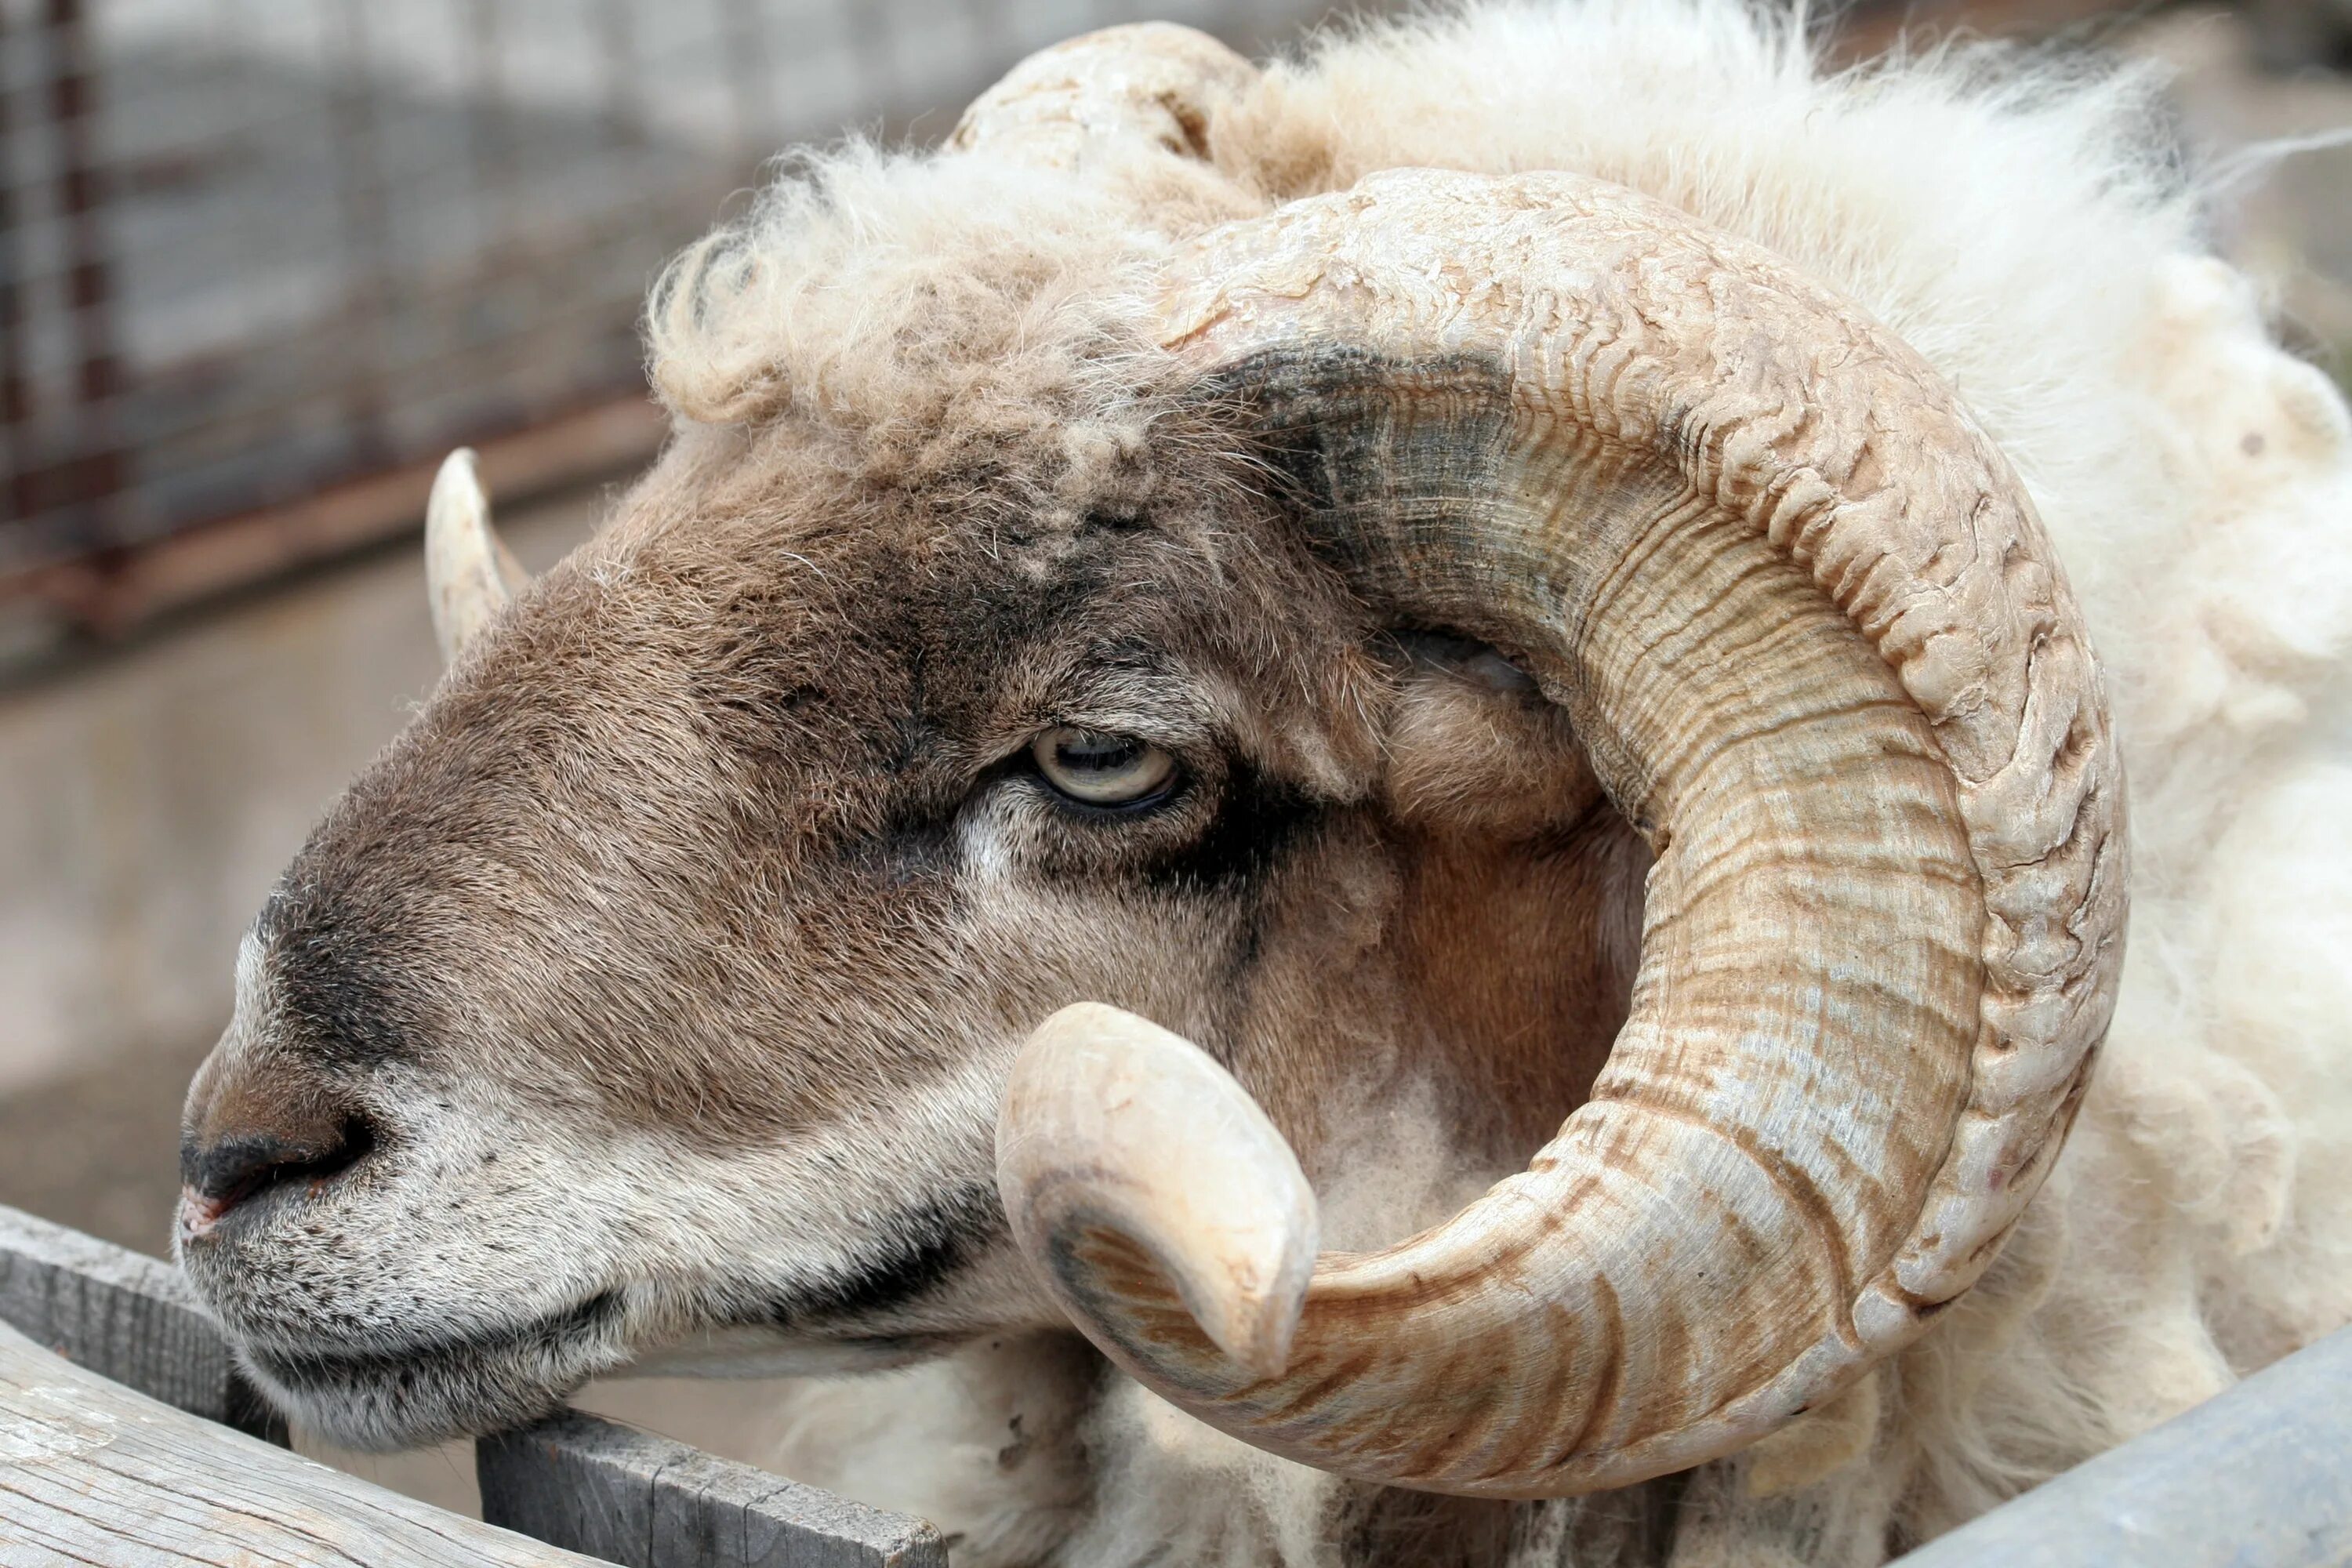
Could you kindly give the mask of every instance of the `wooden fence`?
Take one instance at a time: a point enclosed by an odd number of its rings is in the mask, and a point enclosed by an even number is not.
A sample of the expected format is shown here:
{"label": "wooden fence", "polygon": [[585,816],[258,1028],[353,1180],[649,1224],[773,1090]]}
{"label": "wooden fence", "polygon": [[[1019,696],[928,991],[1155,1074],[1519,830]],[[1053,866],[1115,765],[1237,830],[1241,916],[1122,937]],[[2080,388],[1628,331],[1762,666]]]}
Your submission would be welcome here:
{"label": "wooden fence", "polygon": [[599,1418],[570,1412],[476,1445],[486,1524],[415,1501],[285,1451],[285,1427],[244,1381],[216,1329],[171,1266],[0,1206],[0,1568],[65,1563],[142,1564],[249,1563],[381,1568],[619,1563],[634,1568],[947,1568],[945,1544],[927,1521],[874,1509]]}
{"label": "wooden fence", "polygon": [[[154,1568],[202,1563],[341,1564],[347,1568],[542,1568],[602,1561],[641,1568],[947,1568],[946,1544],[928,1522],[862,1505],[593,1416],[569,1412],[476,1445],[486,1524],[419,1503],[286,1452],[284,1426],[245,1384],[218,1332],[171,1267],[0,1206],[0,1568],[88,1563]],[[2352,1563],[2352,1329],[2253,1376],[2214,1400],[1902,1559],[1898,1568],[2284,1568]]]}

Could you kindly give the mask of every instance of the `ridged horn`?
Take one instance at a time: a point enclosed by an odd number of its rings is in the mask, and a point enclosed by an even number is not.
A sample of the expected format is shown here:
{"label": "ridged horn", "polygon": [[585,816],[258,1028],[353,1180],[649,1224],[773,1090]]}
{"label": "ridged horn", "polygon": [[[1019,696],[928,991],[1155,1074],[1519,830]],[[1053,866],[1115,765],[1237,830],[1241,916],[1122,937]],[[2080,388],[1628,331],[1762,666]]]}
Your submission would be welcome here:
{"label": "ridged horn", "polygon": [[[1613,801],[1654,848],[1633,1009],[1591,1094],[1530,1165],[1446,1223],[1381,1252],[1320,1257],[1305,1284],[1268,1309],[1314,1214],[1281,1180],[1246,1193],[1235,1174],[1280,1167],[1239,1086],[1097,1019],[1057,1017],[1022,1053],[999,1119],[999,1181],[1016,1238],[1072,1319],[1120,1365],[1180,1406],[1255,1445],[1359,1479],[1478,1496],[1546,1497],[1630,1483],[1727,1454],[1835,1393],[1924,1329],[1988,1264],[2060,1149],[2111,1011],[2124,931],[2122,785],[2097,670],[2074,604],[2021,482],[1927,363],[1853,306],[1768,252],[1628,191],[1566,174],[1496,176],[1401,170],[1209,235],[1175,270],[1163,306],[1164,344],[1221,408],[1242,408],[1290,478],[1310,533],[1388,617],[1481,637],[1518,657],[1572,720]],[[1108,1096],[1181,1107],[1165,1136],[1091,1103]]]}
{"label": "ridged horn", "polygon": [[453,450],[442,463],[430,491],[425,521],[425,552],[429,602],[436,634],[445,662],[454,662],[464,646],[505,608],[528,577],[491,527],[488,500],[478,477],[477,454],[469,447]]}
{"label": "ridged horn", "polygon": [[968,108],[950,139],[950,148],[1013,156],[1049,167],[1076,171],[1104,142],[1142,137],[1182,160],[1210,161],[1213,121],[1255,87],[1262,75],[1255,66],[1204,33],[1166,22],[1114,26],[1076,37],[1026,58]]}

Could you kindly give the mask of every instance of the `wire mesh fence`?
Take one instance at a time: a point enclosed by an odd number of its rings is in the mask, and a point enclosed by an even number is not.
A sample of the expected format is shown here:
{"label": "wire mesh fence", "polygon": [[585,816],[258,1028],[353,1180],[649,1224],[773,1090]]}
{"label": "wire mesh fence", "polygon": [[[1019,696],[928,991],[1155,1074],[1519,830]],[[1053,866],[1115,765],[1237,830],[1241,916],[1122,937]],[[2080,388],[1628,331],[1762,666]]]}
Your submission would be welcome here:
{"label": "wire mesh fence", "polygon": [[[646,284],[666,258],[721,215],[778,148],[856,127],[936,137],[967,98],[1027,51],[1087,28],[1150,17],[1199,25],[1249,50],[1288,37],[1336,6],[1360,16],[1386,0],[0,0],[0,657],[73,630],[110,632],[186,600],[413,524],[431,460],[458,441],[513,443],[488,465],[502,489],[562,479],[643,453],[658,430],[641,393],[635,316]],[[2044,31],[2152,10],[2165,0],[1850,0],[1817,9],[1860,47],[1882,47],[1904,27]],[[2263,38],[2315,37],[2352,50],[2352,0],[2253,0]]]}
{"label": "wire mesh fence", "polygon": [[[712,222],[779,147],[855,126],[941,134],[962,100],[1024,52],[1076,31],[1150,16],[1202,26],[1245,45],[1293,31],[1325,7],[1317,0],[0,0],[0,608],[101,631],[140,615],[157,598],[128,590],[134,565],[159,542],[431,460],[450,444],[531,429],[637,394],[635,307],[665,257]],[[299,540],[209,567],[205,582],[302,553]],[[362,512],[410,508],[405,484],[354,503]],[[313,530],[341,538],[371,526],[363,519]],[[580,441],[582,464],[605,449]]]}

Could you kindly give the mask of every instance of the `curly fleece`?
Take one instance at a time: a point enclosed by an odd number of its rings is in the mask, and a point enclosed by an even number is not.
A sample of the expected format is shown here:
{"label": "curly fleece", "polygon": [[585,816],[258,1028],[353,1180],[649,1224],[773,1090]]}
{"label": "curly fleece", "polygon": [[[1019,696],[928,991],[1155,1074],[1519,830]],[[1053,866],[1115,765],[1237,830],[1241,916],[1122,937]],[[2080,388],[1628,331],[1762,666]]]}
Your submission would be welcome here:
{"label": "curly fleece", "polygon": [[[1875,1563],[2207,1397],[2251,1370],[2352,1320],[2352,421],[2334,387],[2273,340],[2252,284],[2203,248],[2200,191],[2160,132],[2158,80],[2142,71],[1982,47],[1945,49],[1836,72],[1821,64],[1801,19],[1732,0],[1575,0],[1482,8],[1328,36],[1270,69],[1256,96],[1214,127],[1214,169],[1139,158],[1071,177],[958,154],[894,155],[861,146],[795,161],[749,217],[680,258],[649,310],[653,376],[688,442],[795,408],[856,427],[877,465],[942,467],[974,429],[1049,435],[1076,389],[1118,383],[1125,302],[1171,247],[1210,226],[1394,166],[1574,170],[1629,184],[1786,254],[1864,304],[1936,364],[2024,477],[2075,584],[2105,659],[2132,786],[2137,864],[2130,961],[2101,1072],[2058,1170],[2000,1265],[1936,1331],[1842,1401],[1751,1450],[1675,1482],[1671,1536],[1603,1526],[1621,1498],[1525,1506],[1493,1554],[1520,1568],[1666,1556],[1674,1564]],[[960,1563],[1325,1563],[1364,1552],[1349,1488],[1213,1435],[1115,1378],[1071,1377],[1004,1355],[800,1396],[784,1467],[939,1519],[960,1536]],[[1068,1461],[1012,1485],[993,1464],[1016,1406],[1028,1441],[1064,1441]]]}

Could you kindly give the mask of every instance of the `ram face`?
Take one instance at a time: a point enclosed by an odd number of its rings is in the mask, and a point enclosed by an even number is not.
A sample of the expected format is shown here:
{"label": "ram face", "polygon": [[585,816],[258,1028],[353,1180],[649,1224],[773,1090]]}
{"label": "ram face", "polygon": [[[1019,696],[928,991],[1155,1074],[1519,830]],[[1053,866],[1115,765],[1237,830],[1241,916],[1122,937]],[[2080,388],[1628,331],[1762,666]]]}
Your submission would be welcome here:
{"label": "ram face", "polygon": [[[257,921],[241,960],[237,1016],[190,1096],[180,1255],[268,1390],[344,1440],[394,1446],[520,1420],[623,1365],[776,1371],[889,1365],[1000,1332],[1073,1324],[1147,1385],[1247,1441],[1352,1477],[1477,1496],[1552,1496],[1634,1481],[1735,1449],[1825,1399],[1919,1332],[1985,1268],[2058,1150],[2111,1008],[2122,923],[2121,784],[2081,620],[2017,479],[1926,364],[1854,307],[1769,254],[1623,190],[1571,175],[1396,172],[1284,202],[1231,151],[1255,75],[1197,34],[1151,27],[1102,34],[1030,61],[971,111],[950,151],[894,187],[970,242],[921,263],[887,236],[932,220],[797,191],[803,272],[723,237],[683,260],[655,300],[656,373],[681,434],[593,542],[518,590],[462,458],[443,476],[429,542],[450,672],[420,716],[322,823]],[[1316,1194],[1378,1186],[1402,1105],[1442,1129],[1455,1217],[1411,1238]]]}

